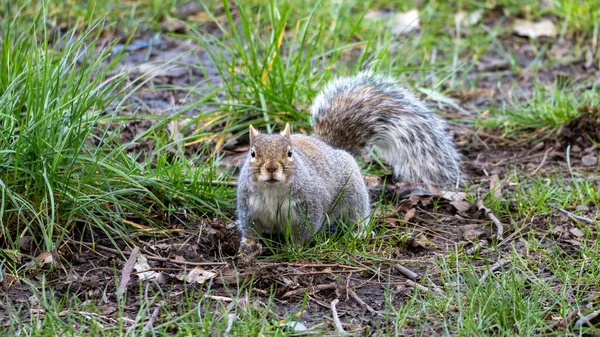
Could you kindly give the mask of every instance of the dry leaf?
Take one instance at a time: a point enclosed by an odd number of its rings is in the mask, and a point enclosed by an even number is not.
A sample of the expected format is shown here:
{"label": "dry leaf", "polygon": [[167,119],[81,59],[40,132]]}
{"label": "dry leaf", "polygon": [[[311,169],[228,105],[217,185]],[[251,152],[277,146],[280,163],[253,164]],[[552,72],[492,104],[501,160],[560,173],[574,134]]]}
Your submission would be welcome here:
{"label": "dry leaf", "polygon": [[122,274],[121,279],[118,290],[117,289],[116,296],[120,299],[124,293],[127,286],[130,280],[131,274],[137,260],[137,256],[139,252],[139,247],[135,247],[131,253],[129,257],[122,270]]}
{"label": "dry leaf", "polygon": [[208,280],[214,278],[217,274],[213,272],[207,271],[199,267],[195,267],[195,268],[185,275],[186,276],[181,275],[177,275],[176,278],[180,280],[184,280],[189,283],[195,283],[202,284]]}
{"label": "dry leaf", "polygon": [[414,217],[416,212],[416,210],[414,207],[406,212],[404,217],[404,221],[408,221]]}
{"label": "dry leaf", "polygon": [[555,26],[551,21],[547,19],[542,20],[537,22],[533,22],[522,20],[516,20],[514,27],[514,30],[517,35],[522,36],[528,37],[534,39],[541,37],[552,37],[556,35],[556,30]]}
{"label": "dry leaf", "polygon": [[470,13],[468,13],[464,11],[458,11],[455,16],[455,24],[466,26],[471,26],[476,24],[482,19],[483,15],[482,11],[481,10],[477,10]]}
{"label": "dry leaf", "polygon": [[572,234],[577,237],[582,237],[584,236],[584,232],[578,228],[572,228],[568,231]]}
{"label": "dry leaf", "polygon": [[472,204],[470,202],[463,200],[467,197],[467,193],[462,192],[443,191],[441,195],[442,198],[449,200],[451,205],[455,207],[458,212],[465,212],[470,209]]}
{"label": "dry leaf", "polygon": [[368,189],[379,187],[381,184],[381,178],[377,176],[364,176],[364,180],[366,184]]}
{"label": "dry leaf", "polygon": [[47,252],[43,251],[45,252],[42,252],[37,256],[36,257],[37,262],[41,265],[40,266],[51,263],[55,260],[54,259],[51,253]]}
{"label": "dry leaf", "polygon": [[147,259],[143,254],[137,253],[137,261],[134,267],[140,280],[155,280],[159,278],[159,273],[152,271]]}
{"label": "dry leaf", "polygon": [[414,9],[407,12],[401,12],[397,13],[393,16],[391,20],[392,28],[391,32],[396,35],[402,34],[406,34],[413,31],[420,29],[419,13],[417,9]]}

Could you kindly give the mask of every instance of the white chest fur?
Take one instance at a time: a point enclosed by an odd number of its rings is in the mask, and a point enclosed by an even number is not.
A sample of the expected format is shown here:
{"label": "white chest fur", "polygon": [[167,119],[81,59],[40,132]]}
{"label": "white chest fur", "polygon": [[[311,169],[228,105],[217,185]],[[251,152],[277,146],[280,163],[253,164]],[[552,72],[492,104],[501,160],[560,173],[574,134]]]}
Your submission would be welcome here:
{"label": "white chest fur", "polygon": [[289,189],[285,188],[266,187],[264,188],[259,188],[250,196],[248,201],[250,218],[254,220],[258,230],[263,232],[280,233],[284,231],[284,226],[294,219],[295,215],[293,214],[294,206],[293,200],[290,200]]}

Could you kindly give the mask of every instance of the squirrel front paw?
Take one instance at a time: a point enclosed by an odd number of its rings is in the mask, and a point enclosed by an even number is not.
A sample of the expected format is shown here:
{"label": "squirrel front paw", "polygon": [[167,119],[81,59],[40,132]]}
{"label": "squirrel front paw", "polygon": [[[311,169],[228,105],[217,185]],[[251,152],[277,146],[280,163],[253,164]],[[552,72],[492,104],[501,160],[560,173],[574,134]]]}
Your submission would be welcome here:
{"label": "squirrel front paw", "polygon": [[252,265],[255,261],[255,257],[263,253],[263,248],[260,242],[257,240],[249,238],[243,238],[240,243],[240,245],[237,257],[237,262],[240,267],[244,267]]}

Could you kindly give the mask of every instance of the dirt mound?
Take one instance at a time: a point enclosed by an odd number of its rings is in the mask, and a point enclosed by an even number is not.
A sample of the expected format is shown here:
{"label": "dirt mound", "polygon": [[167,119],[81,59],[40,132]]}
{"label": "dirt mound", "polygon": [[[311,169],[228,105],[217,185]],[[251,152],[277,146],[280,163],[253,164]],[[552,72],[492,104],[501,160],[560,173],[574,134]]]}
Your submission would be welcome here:
{"label": "dirt mound", "polygon": [[586,106],[581,109],[582,114],[565,124],[561,129],[558,135],[559,139],[564,146],[578,146],[583,149],[587,148],[594,145],[592,141],[596,142],[600,142],[600,107],[596,107]]}

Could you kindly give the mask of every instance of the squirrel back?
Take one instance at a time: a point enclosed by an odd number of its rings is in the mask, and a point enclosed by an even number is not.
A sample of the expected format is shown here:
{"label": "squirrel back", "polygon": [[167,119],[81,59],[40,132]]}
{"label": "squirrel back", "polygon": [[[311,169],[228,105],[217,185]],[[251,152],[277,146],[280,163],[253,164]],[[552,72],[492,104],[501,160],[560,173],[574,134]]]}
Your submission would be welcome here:
{"label": "squirrel back", "polygon": [[332,146],[344,149],[355,154],[368,147],[373,146],[387,163],[393,167],[394,176],[414,182],[441,184],[449,182],[457,182],[461,177],[458,153],[453,143],[446,134],[446,123],[423,104],[420,100],[390,77],[374,74],[368,70],[354,76],[338,78],[326,85],[315,99],[311,108],[313,129],[317,137]]}

